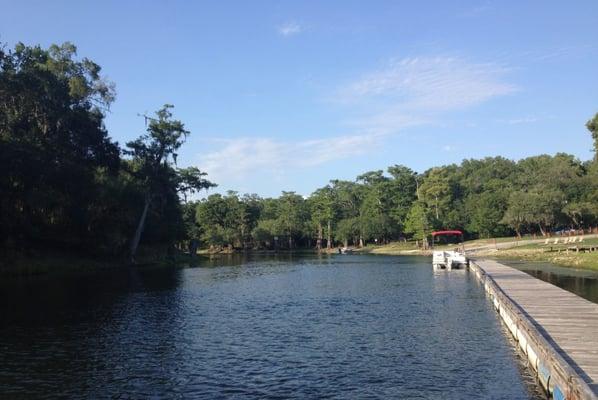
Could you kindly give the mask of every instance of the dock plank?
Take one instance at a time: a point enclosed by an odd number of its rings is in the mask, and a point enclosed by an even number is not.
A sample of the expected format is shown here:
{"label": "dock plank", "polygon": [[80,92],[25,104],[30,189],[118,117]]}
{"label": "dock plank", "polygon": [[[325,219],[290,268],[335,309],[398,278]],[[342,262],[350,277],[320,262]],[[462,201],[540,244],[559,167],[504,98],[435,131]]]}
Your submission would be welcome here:
{"label": "dock plank", "polygon": [[598,305],[551,284],[540,280],[526,273],[491,260],[476,260],[475,264],[484,271],[513,303],[517,305],[522,313],[535,325],[538,330],[554,348],[571,366],[588,385],[597,396],[598,394]]}

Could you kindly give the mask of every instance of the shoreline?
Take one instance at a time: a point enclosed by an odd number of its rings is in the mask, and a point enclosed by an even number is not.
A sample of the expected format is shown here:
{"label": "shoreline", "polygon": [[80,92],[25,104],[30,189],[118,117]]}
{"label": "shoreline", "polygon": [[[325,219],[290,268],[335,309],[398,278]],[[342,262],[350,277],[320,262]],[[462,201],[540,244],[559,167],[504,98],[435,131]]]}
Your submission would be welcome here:
{"label": "shoreline", "polygon": [[142,258],[139,262],[132,264],[123,258],[97,258],[86,256],[69,254],[49,253],[41,253],[29,255],[20,255],[14,256],[0,263],[0,278],[15,278],[76,273],[90,273],[105,270],[132,268],[155,268],[162,267],[177,266],[185,262],[189,263],[189,258],[182,255],[176,255],[174,259],[158,258]]}
{"label": "shoreline", "polygon": [[[505,248],[467,249],[466,245],[466,251],[472,256],[478,258],[486,258],[500,260],[508,259],[521,261],[546,262],[564,267],[598,271],[598,252],[566,252],[548,251],[540,247],[526,248]],[[390,255],[408,255],[431,256],[433,251],[416,249],[405,250],[395,249],[387,245],[369,248],[357,249],[356,252],[371,254]]]}
{"label": "shoreline", "polygon": [[531,250],[533,249],[521,250],[514,249],[512,250],[501,250],[493,252],[491,251],[476,253],[476,257],[481,257],[499,260],[510,259],[519,261],[542,262],[546,262],[569,268],[590,270],[594,271],[598,271],[598,253],[594,253],[556,252],[548,252],[540,250]]}
{"label": "shoreline", "polygon": [[246,255],[261,255],[282,256],[308,254],[318,254],[318,252],[312,249],[278,250],[255,250],[210,252],[204,249],[199,251],[193,259],[188,253],[180,252],[171,257],[163,256],[140,256],[135,264],[131,264],[125,257],[104,258],[57,252],[37,252],[33,254],[16,254],[5,256],[0,264],[0,278],[14,278],[40,276],[67,273],[91,273],[103,270],[131,268],[146,268],[179,267],[194,264],[203,260],[207,261],[212,258],[241,256]]}
{"label": "shoreline", "polygon": [[[153,257],[140,259],[138,263],[133,265],[123,258],[96,258],[70,254],[58,253],[19,255],[4,260],[0,265],[0,277],[19,277],[63,273],[79,272],[83,273],[116,268],[149,268],[173,266],[178,266],[216,257],[230,257],[247,255],[282,256],[300,255],[304,254],[323,255],[338,254],[338,247],[330,250],[324,249],[319,252],[314,249],[274,250],[243,250],[212,252],[206,249],[199,251],[195,259],[190,258],[189,254],[185,253],[176,254],[173,258],[161,257]],[[531,244],[518,245],[514,247],[498,248],[492,246],[467,248],[466,242],[466,250],[473,258],[486,258],[498,260],[513,260],[527,262],[545,262],[569,268],[598,271],[598,252],[549,251],[545,248]],[[354,254],[363,254],[405,256],[432,256],[432,250],[426,250],[407,248],[404,243],[391,243],[386,245],[374,246],[353,249]],[[452,249],[452,246],[438,248],[441,249]]]}

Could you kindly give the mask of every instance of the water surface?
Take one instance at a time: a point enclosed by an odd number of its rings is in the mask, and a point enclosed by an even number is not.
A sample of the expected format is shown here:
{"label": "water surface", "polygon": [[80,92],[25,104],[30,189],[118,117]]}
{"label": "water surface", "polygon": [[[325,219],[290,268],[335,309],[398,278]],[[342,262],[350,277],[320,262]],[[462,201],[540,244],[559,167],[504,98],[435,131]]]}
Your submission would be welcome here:
{"label": "water surface", "polygon": [[421,399],[538,399],[539,391],[475,278],[465,271],[433,273],[428,258],[353,255],[331,257],[227,259],[206,262],[195,268],[130,269],[72,276],[51,276],[2,282],[0,289],[0,397],[173,398],[398,398]]}

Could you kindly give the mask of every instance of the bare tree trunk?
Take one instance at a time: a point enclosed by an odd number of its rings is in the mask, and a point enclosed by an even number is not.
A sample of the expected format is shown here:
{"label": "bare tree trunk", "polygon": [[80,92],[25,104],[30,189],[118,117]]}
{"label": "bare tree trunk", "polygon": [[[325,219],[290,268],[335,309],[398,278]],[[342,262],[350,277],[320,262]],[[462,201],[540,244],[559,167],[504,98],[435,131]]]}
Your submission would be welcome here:
{"label": "bare tree trunk", "polygon": [[542,225],[540,224],[538,224],[538,226],[540,230],[543,237],[546,236],[546,232]]}
{"label": "bare tree trunk", "polygon": [[135,263],[135,258],[138,247],[144,227],[147,215],[148,210],[151,202],[151,197],[149,193],[145,195],[145,199],[143,211],[139,220],[137,228],[133,238],[131,242],[130,251],[130,259],[132,263]]}
{"label": "bare tree trunk", "polygon": [[319,252],[322,248],[322,239],[323,235],[322,230],[322,225],[319,221],[318,224],[318,236],[316,246],[316,247]]}
{"label": "bare tree trunk", "polygon": [[332,221],[328,220],[328,224],[327,241],[327,249],[331,250],[330,249],[332,248],[332,243],[331,226],[331,222]]}
{"label": "bare tree trunk", "polygon": [[189,244],[188,248],[191,259],[193,259],[195,258],[197,254],[197,250],[199,246],[198,240],[194,239],[189,240]]}

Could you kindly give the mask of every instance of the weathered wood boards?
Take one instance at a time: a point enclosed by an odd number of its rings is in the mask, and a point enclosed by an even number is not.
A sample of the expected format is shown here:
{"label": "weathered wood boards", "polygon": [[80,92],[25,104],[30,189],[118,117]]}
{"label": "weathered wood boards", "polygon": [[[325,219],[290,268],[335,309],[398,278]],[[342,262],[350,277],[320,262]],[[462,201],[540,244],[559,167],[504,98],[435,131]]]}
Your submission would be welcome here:
{"label": "weathered wood boards", "polygon": [[501,317],[527,356],[543,387],[556,399],[598,399],[598,305],[553,285],[542,281],[515,269],[490,260],[477,260],[471,263],[472,270],[483,283]]}

